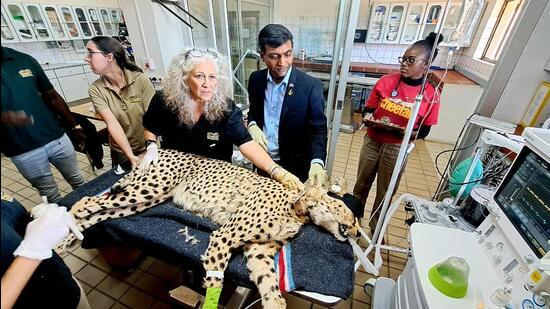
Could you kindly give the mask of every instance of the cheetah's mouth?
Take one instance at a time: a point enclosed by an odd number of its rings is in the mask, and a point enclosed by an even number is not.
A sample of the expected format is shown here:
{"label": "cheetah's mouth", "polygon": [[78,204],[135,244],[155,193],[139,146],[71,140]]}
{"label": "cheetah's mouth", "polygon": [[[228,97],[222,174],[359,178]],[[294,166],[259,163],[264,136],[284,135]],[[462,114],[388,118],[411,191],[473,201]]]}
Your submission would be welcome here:
{"label": "cheetah's mouth", "polygon": [[344,225],[339,223],[338,228],[339,234],[345,239],[349,238],[349,232],[348,228]]}

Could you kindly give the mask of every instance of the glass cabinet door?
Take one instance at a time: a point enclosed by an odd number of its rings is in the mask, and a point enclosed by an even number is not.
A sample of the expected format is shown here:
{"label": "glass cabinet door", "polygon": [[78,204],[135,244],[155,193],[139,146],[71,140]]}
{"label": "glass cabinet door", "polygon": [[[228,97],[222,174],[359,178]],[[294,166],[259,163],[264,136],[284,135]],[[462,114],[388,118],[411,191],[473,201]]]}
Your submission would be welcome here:
{"label": "glass cabinet door", "polygon": [[47,41],[52,40],[52,35],[45,18],[38,4],[24,4],[25,9],[38,40],[43,41]]}
{"label": "glass cabinet door", "polygon": [[113,27],[114,36],[119,34],[120,19],[119,10],[114,8],[112,9],[110,9],[110,14]]}
{"label": "glass cabinet door", "polygon": [[460,15],[462,4],[460,3],[451,3],[447,9],[446,15],[443,20],[441,28],[441,33],[444,38],[441,44],[444,45],[448,45],[452,40],[452,35],[458,27]]}
{"label": "glass cabinet door", "polygon": [[441,24],[442,15],[445,7],[445,3],[429,3],[425,13],[424,22],[419,39],[422,39],[428,36],[430,32],[437,32],[437,31]]}
{"label": "glass cabinet door", "polygon": [[64,6],[60,6],[61,10],[62,20],[66,28],[70,38],[73,39],[79,38],[83,37],[81,35],[72,11],[70,7]]}
{"label": "glass cabinet door", "polygon": [[92,25],[92,31],[93,29],[95,35],[98,36],[104,35],[103,25],[101,23],[98,11],[94,8],[86,8],[88,15],[90,21]]}
{"label": "glass cabinet door", "polygon": [[100,13],[101,19],[105,28],[106,35],[113,36],[114,34],[114,32],[112,24],[110,19],[109,12],[106,10],[108,9],[100,9]]}
{"label": "glass cabinet door", "polygon": [[85,38],[89,38],[93,37],[93,33],[87,16],[85,12],[85,9],[81,7],[74,7],[74,12],[83,37]]}
{"label": "glass cabinet door", "polygon": [[2,6],[1,12],[1,16],[0,20],[1,24],[1,43],[15,43],[19,42],[19,40],[15,33],[15,31],[9,20],[6,16],[5,14],[5,10]]}
{"label": "glass cabinet door", "polygon": [[19,3],[8,3],[6,6],[10,20],[18,37],[21,42],[35,41],[37,40],[30,24],[30,22],[24,13],[22,8]]}
{"label": "glass cabinet door", "polygon": [[415,42],[418,38],[419,33],[423,22],[424,16],[424,12],[426,8],[426,3],[410,3],[409,6],[408,11],[406,15],[400,40],[400,44],[411,44]]}
{"label": "glass cabinet door", "polygon": [[384,28],[388,11],[388,5],[378,4],[374,3],[370,15],[370,19],[366,42],[369,43],[382,43]]}
{"label": "glass cabinet door", "polygon": [[56,6],[50,5],[43,5],[42,7],[46,18],[47,23],[49,24],[49,28],[51,29],[53,38],[56,40],[62,40],[69,39],[65,29],[62,24],[58,9]]}
{"label": "glass cabinet door", "polygon": [[406,3],[399,3],[393,4],[392,2],[389,12],[383,38],[383,43],[391,43],[395,44],[399,42],[400,35],[402,31],[404,19],[405,19],[405,14],[408,4]]}

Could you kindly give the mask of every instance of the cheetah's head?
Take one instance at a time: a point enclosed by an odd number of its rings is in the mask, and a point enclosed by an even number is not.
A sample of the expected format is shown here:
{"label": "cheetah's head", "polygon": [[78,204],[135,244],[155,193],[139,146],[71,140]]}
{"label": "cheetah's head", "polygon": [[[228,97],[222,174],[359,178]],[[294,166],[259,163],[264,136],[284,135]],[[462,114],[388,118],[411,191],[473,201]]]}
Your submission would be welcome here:
{"label": "cheetah's head", "polygon": [[339,241],[344,241],[351,237],[356,238],[359,232],[359,222],[350,209],[340,200],[330,197],[324,189],[314,187],[310,189],[294,203],[294,208],[298,215],[303,215],[307,214],[313,223],[324,228],[335,236]]}

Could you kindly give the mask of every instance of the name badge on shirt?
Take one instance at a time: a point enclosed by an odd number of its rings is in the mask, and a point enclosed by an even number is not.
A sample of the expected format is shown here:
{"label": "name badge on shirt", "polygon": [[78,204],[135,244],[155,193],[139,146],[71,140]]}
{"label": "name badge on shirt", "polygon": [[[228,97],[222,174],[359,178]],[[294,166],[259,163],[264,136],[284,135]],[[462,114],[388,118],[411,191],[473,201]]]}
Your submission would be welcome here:
{"label": "name badge on shirt", "polygon": [[219,140],[219,134],[216,132],[208,132],[207,134],[207,138],[208,140],[217,141]]}
{"label": "name badge on shirt", "polygon": [[31,70],[29,69],[24,69],[19,71],[19,75],[24,78],[28,77],[32,77],[33,75]]}

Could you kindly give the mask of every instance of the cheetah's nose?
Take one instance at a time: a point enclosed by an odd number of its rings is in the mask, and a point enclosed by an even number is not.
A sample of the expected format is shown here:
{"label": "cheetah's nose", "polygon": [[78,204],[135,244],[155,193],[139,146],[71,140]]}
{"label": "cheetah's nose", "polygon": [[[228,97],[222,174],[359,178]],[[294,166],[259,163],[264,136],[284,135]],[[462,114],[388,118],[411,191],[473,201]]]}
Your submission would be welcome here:
{"label": "cheetah's nose", "polygon": [[339,232],[342,237],[347,238],[349,237],[349,234],[347,226],[343,225],[344,224],[339,224]]}

